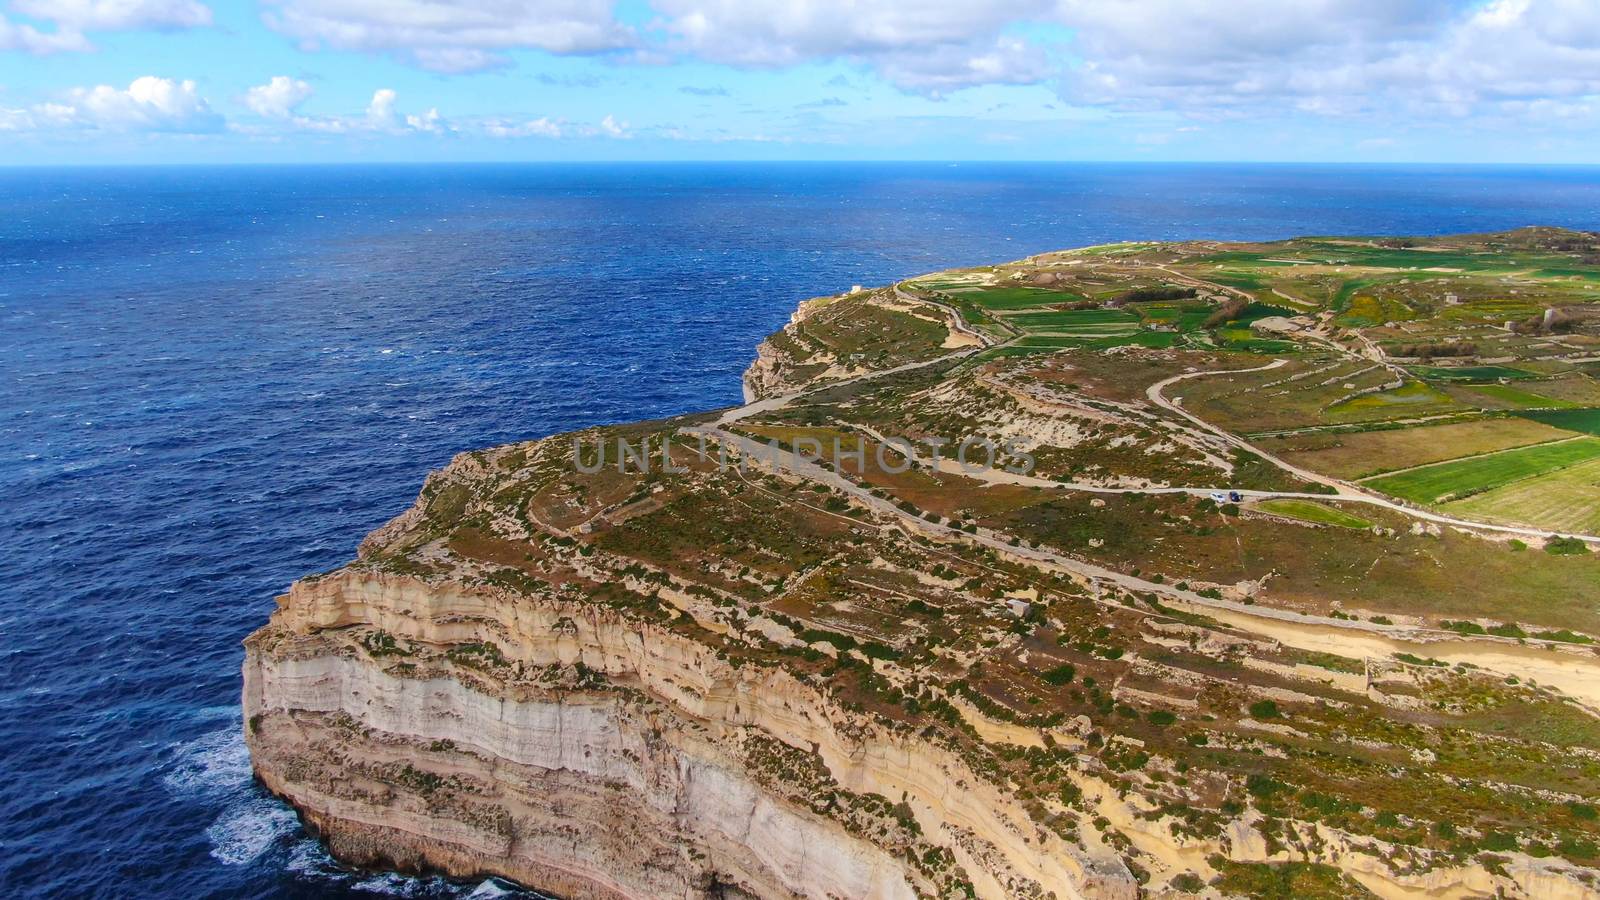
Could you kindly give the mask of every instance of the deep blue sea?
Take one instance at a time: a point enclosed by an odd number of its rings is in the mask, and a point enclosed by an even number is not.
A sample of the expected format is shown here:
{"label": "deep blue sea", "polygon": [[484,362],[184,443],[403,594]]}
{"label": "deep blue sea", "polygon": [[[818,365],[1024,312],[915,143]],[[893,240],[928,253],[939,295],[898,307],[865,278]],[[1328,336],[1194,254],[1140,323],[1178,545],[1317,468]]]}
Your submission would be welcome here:
{"label": "deep blue sea", "polygon": [[1304,234],[1443,233],[1548,224],[1600,230],[1600,169],[1130,165],[786,165],[484,166],[0,170],[0,893],[9,896],[493,896],[504,888],[343,871],[299,830],[293,813],[251,784],[236,706],[242,638],[264,620],[291,579],[350,560],[360,537],[409,505],[425,474],[459,451],[595,424],[733,404],[757,340],[783,324],[798,299],[952,266],[1017,258],[1039,251],[1121,239],[1268,239]]}

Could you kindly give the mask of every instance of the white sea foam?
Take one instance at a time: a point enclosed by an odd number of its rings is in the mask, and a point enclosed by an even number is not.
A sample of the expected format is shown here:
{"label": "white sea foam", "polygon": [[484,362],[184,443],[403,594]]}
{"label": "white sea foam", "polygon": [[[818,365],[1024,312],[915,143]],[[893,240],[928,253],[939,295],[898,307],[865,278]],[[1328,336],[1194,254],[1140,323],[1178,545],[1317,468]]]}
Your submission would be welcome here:
{"label": "white sea foam", "polygon": [[212,843],[211,855],[222,862],[232,865],[246,865],[256,860],[298,829],[298,822],[294,813],[279,802],[265,798],[254,798],[244,802],[230,805],[205,832]]}
{"label": "white sea foam", "polygon": [[251,774],[249,756],[239,727],[229,727],[205,735],[177,747],[175,761],[161,779],[168,789],[180,794],[194,794],[208,792],[234,792],[249,785]]}

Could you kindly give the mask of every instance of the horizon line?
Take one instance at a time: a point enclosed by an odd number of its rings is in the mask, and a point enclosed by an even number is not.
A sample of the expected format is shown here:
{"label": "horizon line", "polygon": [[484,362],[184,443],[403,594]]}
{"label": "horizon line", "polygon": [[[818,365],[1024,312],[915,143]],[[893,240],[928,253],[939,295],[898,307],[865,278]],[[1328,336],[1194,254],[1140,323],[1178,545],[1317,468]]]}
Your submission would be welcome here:
{"label": "horizon line", "polygon": [[409,166],[416,167],[471,166],[548,166],[571,167],[726,165],[750,166],[785,165],[938,165],[953,167],[965,165],[1007,166],[1046,165],[1128,166],[1133,167],[1182,166],[1293,166],[1473,168],[1600,169],[1600,162],[1474,162],[1418,160],[1375,161],[1367,160],[1147,160],[1091,159],[1075,160],[1047,159],[828,159],[804,158],[758,159],[709,159],[507,160],[339,160],[138,162],[0,162],[0,170],[85,169],[270,168]]}

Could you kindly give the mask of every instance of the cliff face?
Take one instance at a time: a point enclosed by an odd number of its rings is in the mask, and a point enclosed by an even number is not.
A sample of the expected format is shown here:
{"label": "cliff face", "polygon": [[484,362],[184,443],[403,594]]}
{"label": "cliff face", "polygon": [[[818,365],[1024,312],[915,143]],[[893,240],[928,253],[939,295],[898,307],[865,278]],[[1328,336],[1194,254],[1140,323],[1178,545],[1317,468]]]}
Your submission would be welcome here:
{"label": "cliff face", "polygon": [[[272,624],[251,639],[245,694],[252,749],[266,784],[298,804],[339,853],[366,861],[435,866],[457,874],[501,873],[569,897],[696,897],[719,885],[730,895],[801,896],[811,889],[838,896],[912,897],[902,864],[762,784],[747,771],[742,733],[753,719],[774,714],[803,729],[796,690],[777,677],[750,684],[701,647],[654,628],[636,628],[581,604],[524,604],[518,598],[381,576],[336,576],[293,590]],[[409,647],[407,661],[383,667],[356,642],[325,636],[324,628],[369,635],[374,624]],[[486,646],[490,638],[509,655],[479,658],[431,654],[426,648]],[[401,777],[362,781],[360,768],[402,769]]]}
{"label": "cliff face", "polygon": [[[943,894],[952,874],[945,852],[982,877],[984,896],[1021,896],[1047,883],[1100,896],[1133,896],[1133,881],[1111,855],[1096,861],[1034,827],[1016,803],[940,748],[884,730],[834,704],[780,670],[731,666],[710,648],[663,627],[642,626],[583,603],[531,603],[511,593],[349,571],[296,586],[248,643],[244,703],[256,769],[269,788],[294,802],[338,854],[354,861],[437,868],[459,875],[497,873],[571,897],[755,896],[907,898]],[[924,830],[960,835],[966,842],[947,851],[920,836]],[[493,645],[494,654],[459,650]]]}
{"label": "cliff face", "polygon": [[[766,346],[746,382],[763,398],[827,384],[827,419],[854,421],[851,431],[818,428],[819,413],[770,400],[724,414],[584,432],[580,446],[612,449],[599,467],[565,436],[463,455],[429,478],[414,507],[368,537],[350,566],[296,583],[246,645],[243,700],[247,741],[260,781],[294,805],[337,856],[358,864],[507,877],[565,898],[1128,898],[1153,893],[1597,897],[1586,859],[1600,760],[1577,719],[1559,719],[1567,744],[1506,734],[1495,704],[1589,718],[1555,690],[1516,683],[1568,666],[1580,682],[1595,662],[1577,652],[1517,655],[1416,630],[1391,632],[1253,606],[1262,586],[1107,569],[1007,528],[1056,524],[1078,512],[1040,499],[1038,484],[800,459],[783,449],[802,436],[861,435],[969,415],[973,428],[1094,420],[1099,447],[1166,446],[1170,476],[1217,471],[1217,441],[1130,399],[1144,388],[1120,383],[1116,405],[1066,391],[1056,372],[992,364],[964,382],[939,369],[955,329],[902,295],[871,292],[812,304]],[[1214,508],[1154,509],[1143,494],[1075,499],[1093,515],[1130,514],[1201,532],[1222,527]],[[1121,540],[1111,524],[1074,537],[1084,553]],[[1118,439],[1153,424],[1173,432],[1167,443]],[[1193,358],[1163,358],[1139,376],[1154,380]],[[1064,398],[1013,410],[1013,392]],[[1451,651],[1505,671],[1449,665]],[[861,387],[873,371],[894,384],[873,394]],[[752,442],[771,438],[774,455],[755,459]],[[1467,847],[1467,834],[1497,847],[1491,856]],[[1307,528],[1305,544],[1331,539]]]}

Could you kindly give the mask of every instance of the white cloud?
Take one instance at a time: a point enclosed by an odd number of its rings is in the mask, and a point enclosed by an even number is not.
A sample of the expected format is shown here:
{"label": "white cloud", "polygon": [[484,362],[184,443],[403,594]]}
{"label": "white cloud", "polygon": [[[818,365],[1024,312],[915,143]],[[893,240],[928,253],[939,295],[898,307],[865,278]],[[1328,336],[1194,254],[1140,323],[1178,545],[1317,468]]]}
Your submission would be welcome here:
{"label": "white cloud", "polygon": [[443,134],[445,126],[437,108],[430,108],[424,115],[405,115],[405,122],[406,128],[413,131],[435,134]]}
{"label": "white cloud", "polygon": [[504,64],[506,50],[536,49],[559,54],[599,53],[633,46],[635,39],[630,29],[614,19],[612,0],[268,0],[272,8],[262,15],[267,25],[311,48],[325,47],[392,54],[427,69],[449,73],[480,70]]}
{"label": "white cloud", "polygon": [[615,116],[607,114],[597,124],[573,123],[564,120],[545,117],[520,122],[503,118],[491,118],[479,120],[476,124],[476,130],[489,137],[504,138],[522,138],[533,137],[551,139],[576,138],[630,139],[634,134],[627,122],[617,120]]}
{"label": "white cloud", "polygon": [[22,51],[37,55],[72,51],[81,52],[93,49],[92,44],[81,33],[70,31],[43,32],[31,25],[13,23],[0,13],[0,51]]}
{"label": "white cloud", "polygon": [[1525,116],[1536,104],[1542,113],[1576,120],[1600,101],[1600,1],[1584,0],[1233,0],[1225,4],[1189,0],[831,0],[650,0],[661,16],[654,26],[674,52],[739,67],[784,67],[819,60],[842,60],[864,66],[902,89],[937,95],[973,85],[1056,82],[1063,97],[1074,103],[1215,117],[1288,114],[1447,117],[1487,111]]}
{"label": "white cloud", "polygon": [[489,119],[481,123],[481,128],[485,134],[492,137],[505,138],[537,137],[557,139],[562,137],[565,132],[564,123],[545,117],[521,122],[517,122],[500,119]]}
{"label": "white cloud", "polygon": [[212,23],[211,9],[195,0],[12,0],[11,7],[20,14],[54,22],[62,28],[73,32],[188,28],[206,26]]}
{"label": "white cloud", "polygon": [[1136,4],[1108,4],[1085,0],[1063,0],[1060,17],[1077,35],[1073,48],[1082,61],[1062,86],[1067,99],[1124,108],[1158,108],[1214,117],[1283,113],[1446,118],[1477,113],[1516,113],[1522,103],[1533,98],[1583,104],[1600,92],[1600,5],[1590,0],[1494,0],[1482,6],[1455,0],[1238,0],[1225,6],[1169,0],[1149,0]]}
{"label": "white cloud", "polygon": [[872,67],[898,87],[931,93],[984,83],[1032,83],[1050,74],[1040,47],[1001,32],[1010,23],[1047,18],[1053,0],[893,0],[864,4],[851,0],[654,0],[654,5],[663,15],[662,24],[676,49],[707,60],[741,66],[787,66],[818,59],[841,59]]}
{"label": "white cloud", "polygon": [[126,89],[105,85],[74,88],[65,92],[59,101],[41,102],[25,108],[0,109],[0,131],[23,132],[61,131],[91,132],[95,131],[197,133],[213,132],[222,128],[223,120],[199,94],[195,81],[181,81],[153,76],[136,78]]}
{"label": "white cloud", "polygon": [[244,99],[245,105],[258,115],[270,118],[289,118],[298,106],[312,96],[313,88],[307,82],[284,76],[274,76],[267,83],[249,88]]}
{"label": "white cloud", "polygon": [[177,29],[209,25],[212,20],[210,8],[194,0],[13,0],[9,5],[16,13],[53,25],[55,30],[43,30],[31,24],[14,22],[0,13],[0,51],[14,50],[40,55],[64,52],[86,52],[95,49],[85,32],[151,29]]}
{"label": "white cloud", "polygon": [[[296,130],[329,134],[400,135],[422,133],[440,135],[453,132],[454,128],[434,107],[421,114],[404,114],[397,109],[398,93],[391,88],[380,88],[374,92],[365,110],[357,115],[313,116],[289,115],[288,122]],[[266,87],[278,82],[279,78],[274,78]]]}
{"label": "white cloud", "polygon": [[392,89],[385,88],[376,90],[366,110],[366,119],[371,126],[376,129],[388,129],[393,127],[395,122],[394,105],[397,99],[397,92]]}

